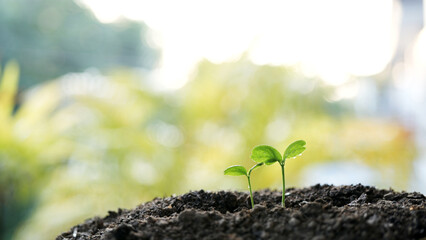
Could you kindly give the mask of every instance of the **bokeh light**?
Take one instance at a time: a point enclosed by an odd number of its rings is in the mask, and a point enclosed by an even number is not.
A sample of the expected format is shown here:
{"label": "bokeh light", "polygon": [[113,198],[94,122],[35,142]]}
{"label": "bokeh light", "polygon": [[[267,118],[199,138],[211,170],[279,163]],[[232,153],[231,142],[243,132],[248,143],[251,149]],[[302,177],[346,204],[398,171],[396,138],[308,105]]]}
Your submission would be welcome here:
{"label": "bokeh light", "polygon": [[[249,158],[252,147],[262,144],[272,145],[281,151],[291,142],[298,139],[307,140],[307,151],[299,158],[290,160],[286,166],[288,186],[301,187],[318,183],[341,184],[363,184],[400,190],[426,192],[426,67],[426,38],[424,27],[423,1],[271,1],[139,1],[129,0],[117,1],[83,0],[69,1],[39,0],[29,5],[22,0],[3,0],[0,6],[0,239],[51,239],[72,226],[96,215],[103,216],[110,210],[134,207],[144,201],[198,189],[247,191],[245,180],[223,176],[223,170],[230,165],[239,164],[249,168],[253,163]],[[279,168],[267,167],[255,172],[254,189],[279,188],[281,183]]]}

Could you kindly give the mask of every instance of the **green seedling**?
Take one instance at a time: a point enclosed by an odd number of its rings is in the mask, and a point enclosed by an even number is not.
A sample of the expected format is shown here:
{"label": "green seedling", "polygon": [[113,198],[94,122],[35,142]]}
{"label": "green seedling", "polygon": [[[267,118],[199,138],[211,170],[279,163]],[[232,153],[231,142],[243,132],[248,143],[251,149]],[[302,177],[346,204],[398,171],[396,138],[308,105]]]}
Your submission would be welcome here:
{"label": "green seedling", "polygon": [[302,154],[306,148],[306,142],[303,140],[299,140],[290,144],[285,151],[283,155],[282,155],[274,148],[270,146],[266,145],[261,145],[254,148],[252,152],[251,159],[257,162],[261,162],[267,164],[265,165],[270,165],[276,162],[280,164],[281,168],[283,188],[282,193],[282,207],[285,207],[285,165],[286,159],[290,158],[294,158]]}
{"label": "green seedling", "polygon": [[247,171],[245,167],[238,165],[231,166],[224,170],[224,174],[226,175],[237,176],[245,175],[247,177],[248,181],[248,186],[250,193],[251,204],[252,208],[254,207],[254,203],[252,191],[251,183],[250,179],[251,173],[254,169],[263,165],[265,163],[261,162],[260,162],[255,165],[248,171]]}

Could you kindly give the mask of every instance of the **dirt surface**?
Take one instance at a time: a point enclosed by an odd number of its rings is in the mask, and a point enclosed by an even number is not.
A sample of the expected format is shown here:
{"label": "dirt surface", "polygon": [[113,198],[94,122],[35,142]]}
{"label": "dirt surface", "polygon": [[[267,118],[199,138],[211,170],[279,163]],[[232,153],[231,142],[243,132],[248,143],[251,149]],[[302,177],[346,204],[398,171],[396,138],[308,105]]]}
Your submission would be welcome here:
{"label": "dirt surface", "polygon": [[146,239],[289,239],[311,239],[315,240],[330,239],[426,239],[426,197],[419,193],[395,192],[391,190],[379,190],[373,187],[358,185],[344,186],[316,185],[309,188],[297,189],[287,189],[286,208],[280,206],[281,192],[265,190],[254,193],[255,207],[251,210],[248,194],[239,192],[207,192],[203,191],[191,192],[180,196],[157,199],[143,204],[132,210],[124,210],[120,209],[116,212],[110,211],[106,217],[89,219],[84,223],[74,227],[57,237],[56,240],[69,239],[137,240]]}

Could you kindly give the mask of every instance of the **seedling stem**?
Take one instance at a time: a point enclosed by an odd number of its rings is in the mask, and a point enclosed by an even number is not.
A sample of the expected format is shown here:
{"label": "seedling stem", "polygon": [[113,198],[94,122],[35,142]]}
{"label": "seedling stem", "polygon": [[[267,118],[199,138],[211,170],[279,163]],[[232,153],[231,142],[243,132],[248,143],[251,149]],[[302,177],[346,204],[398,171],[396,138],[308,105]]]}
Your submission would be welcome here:
{"label": "seedling stem", "polygon": [[263,165],[263,163],[259,163],[255,165],[249,170],[249,171],[247,176],[248,180],[250,195],[252,209],[254,206],[254,202],[253,198],[252,189],[250,178],[252,170],[253,170],[257,167]]}
{"label": "seedling stem", "polygon": [[279,164],[281,165],[282,179],[283,186],[282,201],[282,207],[286,208],[285,207],[285,169],[284,164]]}

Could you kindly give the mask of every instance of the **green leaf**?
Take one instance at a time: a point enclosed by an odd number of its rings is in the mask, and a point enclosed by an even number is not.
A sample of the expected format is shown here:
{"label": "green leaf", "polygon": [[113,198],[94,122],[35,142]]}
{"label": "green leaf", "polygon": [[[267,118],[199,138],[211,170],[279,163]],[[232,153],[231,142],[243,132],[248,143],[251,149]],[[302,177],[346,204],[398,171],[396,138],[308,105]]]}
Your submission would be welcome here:
{"label": "green leaf", "polygon": [[302,154],[306,148],[306,146],[305,148],[306,142],[303,140],[298,140],[289,145],[285,151],[284,155],[283,156],[284,160],[288,158],[293,158],[298,156]]}
{"label": "green leaf", "polygon": [[247,176],[247,171],[245,167],[238,165],[234,165],[234,166],[229,167],[223,171],[225,175],[238,176],[243,175]]}
{"label": "green leaf", "polygon": [[281,155],[276,149],[270,146],[266,145],[261,145],[256,147],[252,150],[251,159],[256,162],[260,163],[262,162],[268,165],[272,164],[277,161],[281,161],[282,160]]}

